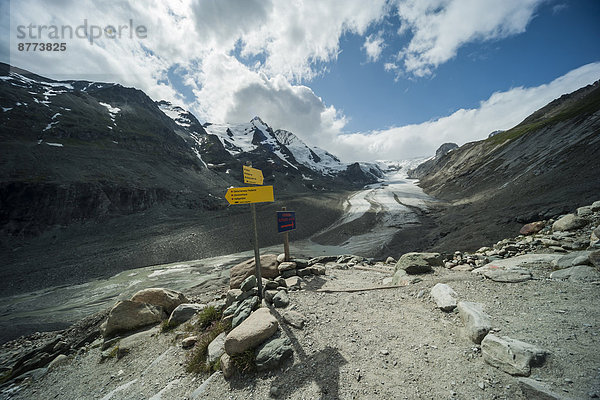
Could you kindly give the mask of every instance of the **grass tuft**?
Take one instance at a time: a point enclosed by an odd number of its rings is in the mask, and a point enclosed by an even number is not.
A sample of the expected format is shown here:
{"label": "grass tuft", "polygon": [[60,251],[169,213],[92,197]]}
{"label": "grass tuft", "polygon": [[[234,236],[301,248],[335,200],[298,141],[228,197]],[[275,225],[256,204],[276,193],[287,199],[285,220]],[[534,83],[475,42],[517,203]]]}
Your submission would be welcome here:
{"label": "grass tuft", "polygon": [[218,360],[214,363],[212,365],[207,363],[208,349],[209,344],[220,334],[231,329],[230,324],[220,321],[212,323],[202,334],[194,347],[191,351],[187,364],[186,371],[190,373],[199,373],[201,372],[206,373],[220,369],[220,360]]}
{"label": "grass tuft", "polygon": [[235,355],[230,357],[233,364],[242,374],[254,372],[256,370],[255,359],[256,358],[254,349],[250,349],[240,354]]}

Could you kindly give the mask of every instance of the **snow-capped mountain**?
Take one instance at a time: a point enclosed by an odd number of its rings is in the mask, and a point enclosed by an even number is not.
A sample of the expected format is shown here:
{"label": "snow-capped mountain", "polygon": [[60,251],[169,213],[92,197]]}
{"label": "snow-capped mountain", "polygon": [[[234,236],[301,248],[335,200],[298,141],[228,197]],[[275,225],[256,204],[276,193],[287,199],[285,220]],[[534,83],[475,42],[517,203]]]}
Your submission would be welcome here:
{"label": "snow-capped mountain", "polygon": [[310,147],[290,131],[282,130],[274,130],[258,117],[254,117],[249,123],[237,124],[205,124],[204,128],[209,133],[217,136],[225,148],[234,156],[255,151],[261,148],[267,149],[273,156],[272,163],[281,162],[288,166],[297,170],[301,165],[321,174],[334,175],[346,169],[347,165],[341,162],[338,158],[324,150],[317,147]]}

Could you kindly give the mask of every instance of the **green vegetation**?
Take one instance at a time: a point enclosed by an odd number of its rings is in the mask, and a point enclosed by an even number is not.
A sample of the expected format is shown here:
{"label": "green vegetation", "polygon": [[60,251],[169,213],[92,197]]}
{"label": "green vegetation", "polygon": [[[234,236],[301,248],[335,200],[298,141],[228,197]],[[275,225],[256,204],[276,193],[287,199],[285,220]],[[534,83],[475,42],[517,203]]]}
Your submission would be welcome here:
{"label": "green vegetation", "polygon": [[205,308],[199,313],[198,320],[197,324],[199,329],[203,330],[209,326],[212,322],[217,321],[221,319],[221,312],[219,312],[212,306],[210,306]]}
{"label": "green vegetation", "polygon": [[231,357],[232,364],[242,373],[247,373],[254,372],[256,368],[255,362],[255,358],[256,358],[254,349],[251,349],[239,354]]}
{"label": "green vegetation", "polygon": [[171,321],[167,319],[162,322],[160,326],[160,331],[163,333],[169,332],[170,331],[177,327],[179,324],[175,322],[171,322]]}
{"label": "green vegetation", "polygon": [[206,329],[202,333],[195,346],[191,351],[186,369],[187,372],[194,373],[201,373],[199,372],[209,373],[220,369],[220,359],[216,360],[213,364],[207,364],[208,347],[211,342],[219,335],[224,332],[228,332],[231,328],[230,324],[219,321],[218,322],[214,322]]}
{"label": "green vegetation", "polygon": [[564,104],[557,106],[554,110],[545,108],[550,116],[547,117],[541,113],[541,117],[535,118],[529,118],[522,123],[511,129],[486,139],[486,141],[492,144],[501,144],[545,127],[576,118],[580,120],[596,111],[600,110],[600,89],[595,89],[594,91],[580,99],[575,101],[570,104]]}

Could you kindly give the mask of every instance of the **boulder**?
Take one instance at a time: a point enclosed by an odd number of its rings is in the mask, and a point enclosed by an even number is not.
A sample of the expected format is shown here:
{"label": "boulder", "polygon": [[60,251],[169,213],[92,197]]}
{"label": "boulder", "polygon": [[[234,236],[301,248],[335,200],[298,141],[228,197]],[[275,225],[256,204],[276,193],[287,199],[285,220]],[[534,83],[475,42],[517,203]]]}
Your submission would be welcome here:
{"label": "boulder", "polygon": [[550,390],[547,385],[536,380],[529,378],[519,377],[518,381],[521,391],[526,399],[541,400],[568,400],[568,398],[563,396],[562,394],[558,394]]}
{"label": "boulder", "polygon": [[292,269],[290,270],[286,270],[281,272],[281,276],[285,279],[292,277],[297,275],[297,271],[296,269]]}
{"label": "boulder", "polygon": [[180,324],[185,322],[192,318],[195,314],[203,310],[206,306],[201,304],[185,303],[186,304],[181,304],[176,307],[171,314],[169,320],[169,324]]}
{"label": "boulder", "polygon": [[181,304],[185,303],[189,303],[189,300],[180,292],[162,288],[147,288],[139,291],[131,297],[131,301],[135,302],[151,304],[162,308],[169,316],[175,308]]}
{"label": "boulder", "polygon": [[[255,262],[254,257],[232,267],[230,271],[230,289],[238,289],[243,281],[248,277],[255,274]],[[271,254],[265,254],[260,257],[261,267],[261,277],[269,279],[274,278],[279,275],[277,268],[277,255]]]}
{"label": "boulder", "polygon": [[252,290],[253,288],[257,287],[257,282],[256,275],[249,275],[240,285],[240,290],[243,292],[248,292]]}
{"label": "boulder", "polygon": [[296,264],[296,269],[302,269],[306,268],[310,266],[310,260],[306,259],[294,258],[293,259],[292,261]]}
{"label": "boulder", "polygon": [[218,360],[225,352],[224,346],[226,335],[225,331],[221,333],[208,345],[207,352],[207,363],[212,364]]}
{"label": "boulder", "polygon": [[47,367],[49,372],[59,367],[68,363],[69,359],[66,355],[62,354],[60,354],[53,359]]}
{"label": "boulder", "polygon": [[227,335],[224,346],[226,353],[230,355],[235,355],[256,347],[272,336],[278,330],[278,324],[277,319],[273,316],[268,308],[260,308],[252,313],[249,317]]}
{"label": "boulder", "polygon": [[586,265],[580,265],[552,272],[550,275],[550,279],[567,279],[570,281],[576,281],[587,282],[600,281],[600,272],[594,268]]}
{"label": "boulder", "polygon": [[288,306],[290,302],[289,296],[286,290],[281,290],[274,296],[273,297],[272,302],[275,307],[280,308],[284,308]]}
{"label": "boulder", "polygon": [[433,266],[443,266],[441,255],[438,253],[424,253],[411,252],[402,255],[395,266],[395,271],[402,270],[409,274],[414,274],[431,272]]}
{"label": "boulder", "polygon": [[554,232],[564,231],[568,231],[580,228],[586,225],[587,221],[585,218],[579,217],[574,214],[567,214],[553,223],[552,230]]}
{"label": "boulder", "polygon": [[537,233],[543,229],[545,225],[546,224],[542,221],[538,221],[526,224],[520,229],[519,233],[522,235],[531,235]]}
{"label": "boulder", "polygon": [[142,327],[160,322],[163,318],[163,313],[162,309],[151,304],[125,300],[117,302],[113,308],[109,312],[107,319],[102,328],[102,334],[105,338],[116,334],[133,330],[138,329]]}
{"label": "boulder", "polygon": [[499,337],[493,334],[488,334],[481,343],[482,354],[486,363],[502,370],[505,372],[514,376],[529,376],[531,371],[531,367],[542,366],[548,353],[544,350],[530,344],[504,336],[505,337]]}
{"label": "boulder", "polygon": [[582,251],[578,252],[572,252],[557,259],[551,262],[552,267],[555,269],[563,269],[571,267],[577,265],[588,265],[591,263],[589,257],[591,252],[587,251]]}
{"label": "boulder", "polygon": [[270,338],[256,349],[256,357],[255,362],[256,366],[259,371],[270,370],[277,368],[283,360],[290,357],[293,353],[293,351],[290,340],[286,337],[279,338]]}
{"label": "boulder", "polygon": [[300,313],[296,311],[291,310],[283,313],[282,317],[283,317],[284,322],[298,329],[302,329],[304,326],[306,320],[305,316]]}
{"label": "boulder", "polygon": [[484,337],[487,335],[491,328],[491,324],[489,316],[483,311],[483,304],[472,302],[459,302],[457,306],[459,314],[465,326],[465,331],[470,340],[477,344],[481,343]]}
{"label": "boulder", "polygon": [[266,290],[264,293],[264,298],[266,302],[270,304],[273,302],[273,297],[280,291],[278,290]]}
{"label": "boulder", "polygon": [[278,270],[280,274],[285,271],[291,270],[295,270],[296,268],[296,263],[294,262],[283,262],[279,264],[278,269]]}
{"label": "boulder", "polygon": [[600,201],[595,201],[591,206],[591,210],[595,212],[600,211]]}
{"label": "boulder", "polygon": [[508,283],[512,283],[523,282],[532,279],[532,275],[531,272],[525,269],[521,268],[504,269],[502,268],[491,268],[483,272],[483,275],[487,278],[497,282]]}
{"label": "boulder", "polygon": [[449,285],[441,283],[437,283],[431,290],[430,294],[433,299],[436,303],[438,307],[443,311],[448,312],[452,311],[457,306],[456,293]]}
{"label": "boulder", "polygon": [[238,301],[242,300],[243,293],[241,289],[230,289],[226,294],[226,308],[231,306],[234,303]]}
{"label": "boulder", "polygon": [[315,264],[307,268],[313,275],[325,275],[326,273],[326,267],[322,264]]}

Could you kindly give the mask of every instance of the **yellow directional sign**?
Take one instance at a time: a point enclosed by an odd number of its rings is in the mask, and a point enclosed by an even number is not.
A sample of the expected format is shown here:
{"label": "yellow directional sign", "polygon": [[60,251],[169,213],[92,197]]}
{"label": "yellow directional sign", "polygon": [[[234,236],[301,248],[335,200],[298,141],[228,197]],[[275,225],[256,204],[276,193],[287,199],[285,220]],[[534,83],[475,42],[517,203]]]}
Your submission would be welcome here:
{"label": "yellow directional sign", "polygon": [[273,186],[259,186],[253,187],[232,188],[228,189],[225,198],[230,204],[245,204],[267,202],[274,202]]}
{"label": "yellow directional sign", "polygon": [[263,184],[263,175],[261,170],[257,169],[247,166],[244,165],[243,167],[244,183],[250,184],[261,185]]}

